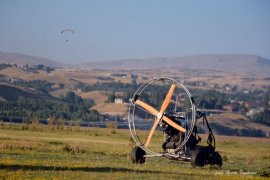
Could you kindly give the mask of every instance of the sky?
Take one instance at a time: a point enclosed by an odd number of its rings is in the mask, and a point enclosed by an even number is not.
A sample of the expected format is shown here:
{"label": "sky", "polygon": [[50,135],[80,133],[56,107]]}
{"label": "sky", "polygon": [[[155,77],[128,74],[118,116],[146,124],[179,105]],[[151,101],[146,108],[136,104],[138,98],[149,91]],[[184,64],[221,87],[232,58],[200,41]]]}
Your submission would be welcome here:
{"label": "sky", "polygon": [[[0,0],[0,52],[14,52],[37,56],[45,57],[59,62],[70,63],[79,63],[142,58],[186,56],[200,54],[255,54],[270,59],[270,0],[264,0],[158,0]],[[75,33],[68,31],[61,33],[65,29],[72,29]]]}

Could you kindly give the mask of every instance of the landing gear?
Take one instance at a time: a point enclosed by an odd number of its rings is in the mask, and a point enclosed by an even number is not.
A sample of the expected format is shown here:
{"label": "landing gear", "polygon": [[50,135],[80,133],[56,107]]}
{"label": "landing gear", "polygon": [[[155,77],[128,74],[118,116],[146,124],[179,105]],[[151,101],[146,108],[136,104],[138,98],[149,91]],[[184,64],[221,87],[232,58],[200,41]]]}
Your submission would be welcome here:
{"label": "landing gear", "polygon": [[191,154],[191,164],[193,167],[197,166],[202,167],[208,164],[213,165],[218,165],[221,169],[222,163],[222,158],[220,154],[213,149],[213,147],[209,146],[201,146],[194,149]]}
{"label": "landing gear", "polygon": [[132,163],[140,164],[144,164],[145,162],[145,158],[144,156],[146,155],[145,151],[138,146],[137,146],[133,148],[130,155],[131,157]]}
{"label": "landing gear", "polygon": [[206,154],[203,150],[199,149],[194,151],[193,150],[191,157],[191,164],[194,168],[196,166],[203,167],[206,163],[206,158],[207,160]]}
{"label": "landing gear", "polygon": [[217,152],[215,152],[211,154],[210,157],[210,164],[213,165],[218,165],[219,167],[220,168],[221,168],[223,161],[222,163],[222,158],[220,154]]}

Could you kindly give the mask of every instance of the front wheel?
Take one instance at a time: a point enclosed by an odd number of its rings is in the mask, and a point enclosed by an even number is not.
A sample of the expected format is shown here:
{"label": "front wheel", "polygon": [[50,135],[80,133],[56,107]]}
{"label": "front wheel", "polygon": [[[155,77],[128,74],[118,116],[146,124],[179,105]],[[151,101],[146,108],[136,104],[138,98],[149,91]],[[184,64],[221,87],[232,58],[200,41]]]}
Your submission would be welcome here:
{"label": "front wheel", "polygon": [[131,157],[132,163],[140,164],[144,164],[145,163],[145,159],[144,155],[146,155],[145,151],[141,148],[138,146],[137,146],[133,148],[131,152]]}

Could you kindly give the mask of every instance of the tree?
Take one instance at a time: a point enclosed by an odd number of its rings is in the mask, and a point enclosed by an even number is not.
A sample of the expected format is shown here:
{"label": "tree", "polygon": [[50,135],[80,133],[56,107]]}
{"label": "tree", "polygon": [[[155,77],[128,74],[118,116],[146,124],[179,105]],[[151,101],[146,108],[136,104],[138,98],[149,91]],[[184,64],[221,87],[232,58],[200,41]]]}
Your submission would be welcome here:
{"label": "tree", "polygon": [[110,103],[114,102],[116,97],[115,92],[115,91],[114,89],[111,93],[111,94],[108,95],[108,96],[107,102],[111,102]]}
{"label": "tree", "polygon": [[131,85],[134,87],[138,86],[137,85],[136,79],[134,78],[133,77]]}
{"label": "tree", "polygon": [[268,102],[269,102],[269,97],[267,93],[266,93],[265,97],[266,96],[264,103],[264,107],[263,118],[263,123],[268,124],[270,124],[270,114]]}
{"label": "tree", "polygon": [[64,100],[71,103],[75,103],[75,98],[76,96],[74,92],[70,91],[69,91],[65,97]]}

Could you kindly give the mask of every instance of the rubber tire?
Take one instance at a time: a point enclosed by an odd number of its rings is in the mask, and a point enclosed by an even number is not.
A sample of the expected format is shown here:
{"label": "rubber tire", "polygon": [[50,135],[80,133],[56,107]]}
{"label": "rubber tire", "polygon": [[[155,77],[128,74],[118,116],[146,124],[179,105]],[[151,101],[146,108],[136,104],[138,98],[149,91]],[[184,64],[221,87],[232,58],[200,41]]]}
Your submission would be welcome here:
{"label": "rubber tire", "polygon": [[198,150],[193,151],[191,157],[191,163],[192,167],[197,167],[195,166],[202,167],[205,165],[206,165],[206,157],[207,159],[205,152],[202,150],[198,149]]}
{"label": "rubber tire", "polygon": [[223,163],[222,157],[221,156],[219,152],[214,152],[211,156],[211,164],[214,165],[218,165],[221,169],[221,167]]}
{"label": "rubber tire", "polygon": [[145,151],[138,146],[137,146],[133,148],[130,155],[132,163],[140,164],[144,164],[145,163],[145,159],[144,155],[146,155]]}

